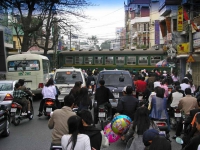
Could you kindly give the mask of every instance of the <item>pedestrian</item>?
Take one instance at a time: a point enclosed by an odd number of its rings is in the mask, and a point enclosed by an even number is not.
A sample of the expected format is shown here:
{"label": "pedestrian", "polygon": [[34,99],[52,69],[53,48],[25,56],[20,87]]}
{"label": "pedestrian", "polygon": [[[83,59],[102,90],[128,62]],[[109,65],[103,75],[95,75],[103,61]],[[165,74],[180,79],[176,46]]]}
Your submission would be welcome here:
{"label": "pedestrian", "polygon": [[62,147],[63,150],[91,150],[90,140],[87,134],[81,134],[82,129],[83,131],[82,121],[80,117],[75,115],[69,118],[67,122],[67,125],[69,129],[69,133],[68,134],[64,134],[61,139],[61,143]]}

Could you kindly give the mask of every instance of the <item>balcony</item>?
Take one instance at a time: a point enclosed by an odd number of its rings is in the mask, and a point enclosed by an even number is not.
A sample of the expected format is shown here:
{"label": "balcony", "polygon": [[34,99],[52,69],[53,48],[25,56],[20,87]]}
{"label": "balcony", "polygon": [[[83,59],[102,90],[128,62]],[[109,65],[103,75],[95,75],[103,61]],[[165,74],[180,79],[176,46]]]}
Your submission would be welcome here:
{"label": "balcony", "polygon": [[150,17],[137,17],[131,20],[131,25],[133,25],[137,23],[145,23],[146,21],[146,23],[150,22]]}
{"label": "balcony", "polygon": [[160,0],[160,2],[159,11],[160,11],[166,6],[176,5],[180,5],[182,1],[183,0]]}

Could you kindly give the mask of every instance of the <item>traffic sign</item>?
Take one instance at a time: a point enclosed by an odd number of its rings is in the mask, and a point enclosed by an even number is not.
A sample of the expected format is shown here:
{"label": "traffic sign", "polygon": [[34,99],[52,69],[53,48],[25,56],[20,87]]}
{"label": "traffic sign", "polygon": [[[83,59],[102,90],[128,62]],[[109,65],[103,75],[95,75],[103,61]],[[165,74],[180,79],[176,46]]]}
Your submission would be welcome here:
{"label": "traffic sign", "polygon": [[168,67],[173,68],[175,67],[175,63],[170,63],[169,62]]}
{"label": "traffic sign", "polygon": [[195,62],[195,61],[192,55],[190,55],[187,60],[187,63]]}

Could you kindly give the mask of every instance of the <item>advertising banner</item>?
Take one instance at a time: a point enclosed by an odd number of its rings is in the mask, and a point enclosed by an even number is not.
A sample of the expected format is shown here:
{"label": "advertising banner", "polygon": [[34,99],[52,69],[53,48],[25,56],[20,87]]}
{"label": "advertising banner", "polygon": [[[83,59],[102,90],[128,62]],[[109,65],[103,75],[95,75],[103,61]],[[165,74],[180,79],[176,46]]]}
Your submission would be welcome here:
{"label": "advertising banner", "polygon": [[183,7],[182,6],[178,6],[178,10],[177,21],[177,31],[182,32],[183,30]]}

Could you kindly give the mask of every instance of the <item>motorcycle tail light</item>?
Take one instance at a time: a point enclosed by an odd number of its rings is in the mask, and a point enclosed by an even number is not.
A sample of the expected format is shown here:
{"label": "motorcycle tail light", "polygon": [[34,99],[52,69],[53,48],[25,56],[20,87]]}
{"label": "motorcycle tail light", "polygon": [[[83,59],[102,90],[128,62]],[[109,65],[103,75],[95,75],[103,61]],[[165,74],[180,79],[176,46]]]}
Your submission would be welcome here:
{"label": "motorcycle tail light", "polygon": [[89,89],[92,89],[92,86],[89,86]]}
{"label": "motorcycle tail light", "polygon": [[178,109],[175,110],[176,113],[180,113],[180,110]]}
{"label": "motorcycle tail light", "polygon": [[13,98],[11,94],[6,94],[6,95],[3,101],[9,101],[13,100]]}
{"label": "motorcycle tail light", "polygon": [[166,126],[166,123],[156,123],[158,127],[159,126]]}
{"label": "motorcycle tail light", "polygon": [[54,101],[50,100],[48,100],[44,103],[47,105],[54,105]]}
{"label": "motorcycle tail light", "polygon": [[103,109],[99,109],[99,112],[105,112],[105,110]]}
{"label": "motorcycle tail light", "polygon": [[17,108],[22,109],[22,106],[20,105],[18,105],[14,103],[12,103],[11,106],[11,108]]}

